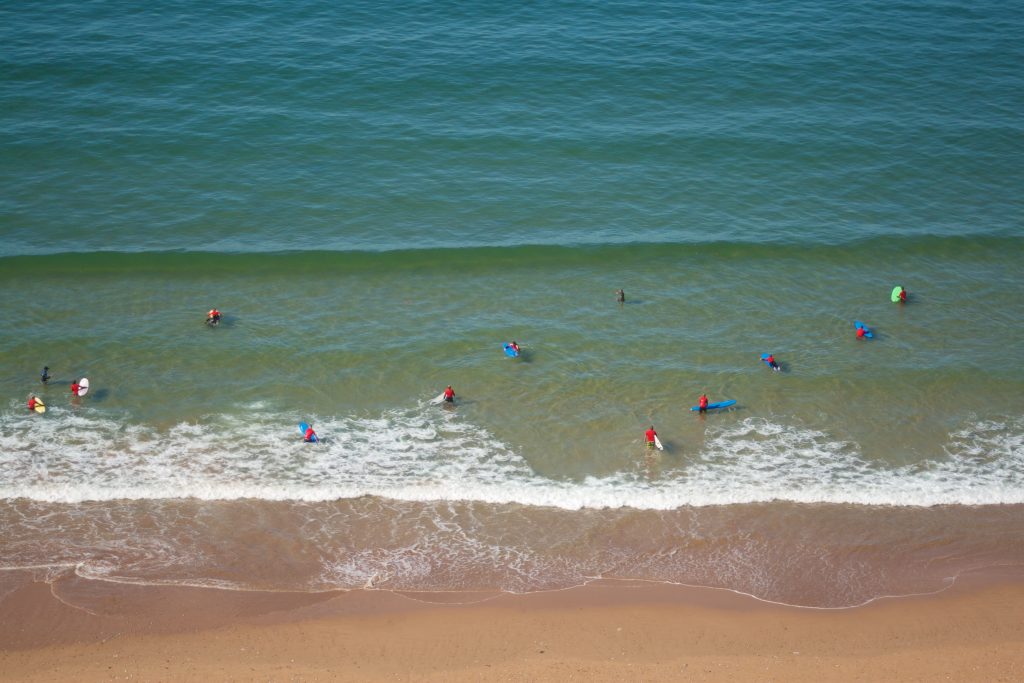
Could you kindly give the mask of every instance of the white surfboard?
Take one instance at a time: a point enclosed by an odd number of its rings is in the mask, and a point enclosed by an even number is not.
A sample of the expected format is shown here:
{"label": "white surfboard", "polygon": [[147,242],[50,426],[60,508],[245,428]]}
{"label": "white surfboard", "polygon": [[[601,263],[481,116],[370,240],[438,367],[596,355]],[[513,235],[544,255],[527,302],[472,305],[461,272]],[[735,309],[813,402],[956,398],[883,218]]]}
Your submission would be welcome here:
{"label": "white surfboard", "polygon": [[664,449],[663,445],[658,436],[656,434],[654,437],[654,442],[655,446],[659,451],[663,451]]}
{"label": "white surfboard", "polygon": [[78,391],[77,396],[82,396],[86,395],[89,389],[89,380],[86,378],[82,378],[79,382],[79,387]]}
{"label": "white surfboard", "polygon": [[430,401],[431,404],[436,404],[434,405],[441,404],[444,400],[445,395],[443,391],[440,395]]}

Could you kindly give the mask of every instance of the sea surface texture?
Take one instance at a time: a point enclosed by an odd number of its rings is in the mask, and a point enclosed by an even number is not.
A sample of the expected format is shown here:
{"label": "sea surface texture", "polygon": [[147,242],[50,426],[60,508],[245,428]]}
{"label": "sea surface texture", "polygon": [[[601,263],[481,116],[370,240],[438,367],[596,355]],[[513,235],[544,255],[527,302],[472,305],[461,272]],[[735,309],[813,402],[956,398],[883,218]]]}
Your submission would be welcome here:
{"label": "sea surface texture", "polygon": [[[178,2],[8,3],[0,7],[0,599],[28,581],[73,579],[306,591],[372,587],[408,591],[538,591],[610,577],[721,587],[796,606],[846,607],[884,596],[940,591],[965,572],[1024,562],[1024,16],[1012,2],[451,2]],[[691,411],[702,393],[736,405],[704,416]],[[643,431],[654,425],[666,450],[645,449]],[[312,422],[322,442],[302,443],[300,421]],[[454,406],[431,403],[449,383],[458,395]],[[46,401],[45,415],[25,409],[30,392]],[[90,378],[89,394],[72,398],[70,382]],[[225,315],[216,329],[202,322],[212,306]],[[897,284],[911,293],[905,305],[889,301]],[[874,338],[856,339],[854,321],[866,323]],[[523,348],[516,360],[501,351],[513,339]],[[759,360],[768,352],[782,364],[776,373]]]}

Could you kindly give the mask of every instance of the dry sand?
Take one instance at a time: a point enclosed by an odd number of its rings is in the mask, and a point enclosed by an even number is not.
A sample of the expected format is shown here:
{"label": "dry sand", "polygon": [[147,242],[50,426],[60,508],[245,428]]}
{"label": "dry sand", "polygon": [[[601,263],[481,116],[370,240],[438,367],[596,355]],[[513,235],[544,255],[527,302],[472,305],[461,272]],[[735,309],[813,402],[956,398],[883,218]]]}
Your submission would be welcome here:
{"label": "dry sand", "polygon": [[1024,582],[1018,570],[997,576],[963,578],[950,589],[930,596],[880,600],[852,610],[811,610],[771,605],[725,591],[609,581],[566,591],[526,595],[416,595],[374,591],[322,594],[265,593],[115,585],[80,580],[26,585],[0,603],[0,675],[4,680],[43,681],[141,680],[146,681],[365,681],[388,680],[443,681],[482,680],[519,681],[1020,681],[1024,680]]}

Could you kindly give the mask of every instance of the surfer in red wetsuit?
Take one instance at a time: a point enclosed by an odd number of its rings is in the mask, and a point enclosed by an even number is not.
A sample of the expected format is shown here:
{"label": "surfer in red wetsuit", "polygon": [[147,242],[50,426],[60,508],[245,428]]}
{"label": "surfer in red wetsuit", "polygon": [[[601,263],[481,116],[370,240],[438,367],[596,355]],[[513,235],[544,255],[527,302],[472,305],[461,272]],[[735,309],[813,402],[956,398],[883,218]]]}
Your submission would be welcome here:
{"label": "surfer in red wetsuit", "polygon": [[444,402],[454,403],[455,393],[451,385],[448,385],[444,392],[443,397]]}
{"label": "surfer in red wetsuit", "polygon": [[520,348],[516,341],[514,340],[510,343],[511,349],[512,347],[517,354],[520,352]]}
{"label": "surfer in red wetsuit", "polygon": [[866,328],[862,326],[856,329],[856,337],[859,339],[863,339],[865,336],[866,332]]}
{"label": "surfer in red wetsuit", "polygon": [[35,395],[31,395],[28,400],[28,411],[34,411],[36,405],[37,399]]}
{"label": "surfer in red wetsuit", "polygon": [[317,442],[317,436],[313,429],[312,425],[308,425],[306,430],[304,434],[304,442]]}
{"label": "surfer in red wetsuit", "polygon": [[648,447],[655,447],[655,440],[657,433],[652,425],[645,433],[645,440]]}
{"label": "surfer in red wetsuit", "polygon": [[706,413],[708,408],[708,399],[705,394],[702,394],[699,399],[698,405],[699,413]]}
{"label": "surfer in red wetsuit", "polygon": [[220,321],[221,317],[221,313],[216,308],[209,310],[206,322],[209,325],[217,325]]}
{"label": "surfer in red wetsuit", "polygon": [[75,379],[72,383],[70,388],[71,392],[74,396],[78,396],[79,391],[80,389],[79,380]]}
{"label": "surfer in red wetsuit", "polygon": [[774,370],[779,370],[779,365],[775,360],[773,354],[769,354],[765,360],[769,367],[770,367]]}

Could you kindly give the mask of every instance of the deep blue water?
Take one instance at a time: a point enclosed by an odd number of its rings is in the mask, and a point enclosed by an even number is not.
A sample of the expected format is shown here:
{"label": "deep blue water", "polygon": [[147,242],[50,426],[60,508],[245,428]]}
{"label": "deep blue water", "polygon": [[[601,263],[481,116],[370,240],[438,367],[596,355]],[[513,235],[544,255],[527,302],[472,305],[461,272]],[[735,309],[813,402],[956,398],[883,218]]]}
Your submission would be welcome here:
{"label": "deep blue water", "polygon": [[69,251],[379,249],[495,245],[705,241],[838,243],[882,235],[1021,235],[1024,140],[1019,112],[1024,108],[1024,18],[1011,3],[793,2],[654,3],[650,2],[501,4],[438,2],[163,3],[143,8],[129,2],[15,3],[0,9],[0,255]]}

